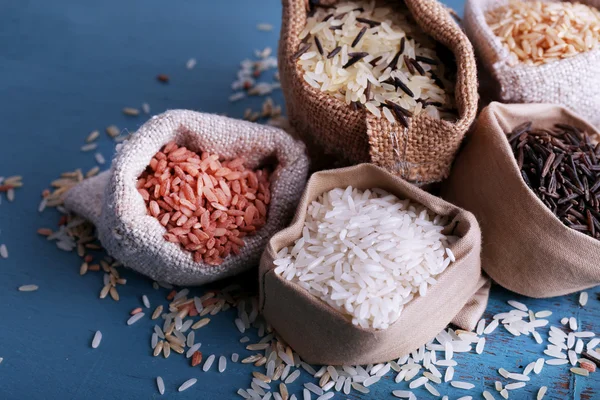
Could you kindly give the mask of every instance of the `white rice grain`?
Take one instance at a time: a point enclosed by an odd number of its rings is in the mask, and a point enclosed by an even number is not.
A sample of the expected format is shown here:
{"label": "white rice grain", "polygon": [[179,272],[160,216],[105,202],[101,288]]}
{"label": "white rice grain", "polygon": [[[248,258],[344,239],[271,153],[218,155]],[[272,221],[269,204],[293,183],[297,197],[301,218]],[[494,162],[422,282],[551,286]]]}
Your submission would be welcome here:
{"label": "white rice grain", "polygon": [[145,316],[145,313],[141,312],[130,317],[127,321],[127,325],[131,325],[135,323]]}
{"label": "white rice grain", "polygon": [[191,378],[183,383],[178,389],[179,392],[185,391],[187,389],[196,384],[197,380],[196,378]]}
{"label": "white rice grain", "polygon": [[203,371],[206,372],[209,370],[213,363],[215,359],[215,355],[210,355],[206,360],[202,368]]}
{"label": "white rice grain", "polygon": [[165,393],[165,385],[162,377],[160,376],[159,375],[156,379],[156,382],[159,393],[162,395]]}
{"label": "white rice grain", "polygon": [[102,334],[100,331],[96,331],[92,341],[91,347],[95,349],[98,348],[101,342],[102,338]]}

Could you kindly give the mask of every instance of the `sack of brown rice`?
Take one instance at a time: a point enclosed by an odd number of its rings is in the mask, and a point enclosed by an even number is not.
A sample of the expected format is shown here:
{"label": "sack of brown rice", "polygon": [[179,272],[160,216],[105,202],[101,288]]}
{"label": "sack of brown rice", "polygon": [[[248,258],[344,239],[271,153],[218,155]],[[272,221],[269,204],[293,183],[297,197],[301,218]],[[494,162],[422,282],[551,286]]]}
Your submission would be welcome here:
{"label": "sack of brown rice", "polygon": [[480,232],[477,221],[472,214],[434,196],[372,164],[362,164],[357,166],[318,172],[311,177],[299,205],[292,224],[272,237],[262,257],[259,271],[261,312],[282,338],[307,362],[328,365],[348,365],[378,363],[403,356],[431,340],[451,322],[466,330],[474,328],[486,306],[489,292],[489,280],[482,275],[480,265]]}
{"label": "sack of brown rice", "polygon": [[268,239],[290,221],[305,184],[308,170],[308,162],[304,145],[280,129],[225,117],[184,110],[173,110],[151,118],[118,150],[110,170],[86,180],[69,191],[65,201],[68,209],[88,219],[96,225],[99,239],[110,255],[127,266],[155,280],[180,285],[198,285],[236,274],[257,265]]}
{"label": "sack of brown rice", "polygon": [[558,105],[524,104],[506,105],[492,102],[480,115],[455,162],[450,176],[442,188],[445,199],[472,212],[478,219],[482,232],[482,268],[497,283],[515,292],[532,297],[554,297],[586,289],[600,284],[600,220],[598,190],[600,183],[597,179],[599,147],[591,142],[597,142],[599,133],[579,116]]}
{"label": "sack of brown rice", "polygon": [[335,1],[330,0],[308,5],[305,0],[284,0],[282,24],[278,58],[281,83],[291,124],[307,144],[314,169],[367,162],[373,163],[416,184],[438,181],[448,175],[450,165],[465,133],[474,119],[477,108],[477,87],[476,66],[472,48],[466,36],[443,5],[434,0],[408,0],[404,2]]}
{"label": "sack of brown rice", "polygon": [[466,0],[464,16],[464,26],[485,72],[482,81],[487,81],[494,90],[487,94],[494,100],[511,103],[549,103],[562,105],[585,117],[596,126],[600,125],[600,79],[597,74],[600,63],[600,19],[600,0],[584,0],[580,2],[499,0]]}

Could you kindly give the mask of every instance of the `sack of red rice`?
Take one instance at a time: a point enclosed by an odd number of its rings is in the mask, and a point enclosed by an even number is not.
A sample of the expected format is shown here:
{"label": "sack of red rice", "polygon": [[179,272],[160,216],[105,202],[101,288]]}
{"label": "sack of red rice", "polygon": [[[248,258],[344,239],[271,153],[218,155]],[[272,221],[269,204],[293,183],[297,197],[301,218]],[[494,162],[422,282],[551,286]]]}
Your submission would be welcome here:
{"label": "sack of red rice", "polygon": [[83,182],[69,191],[64,204],[68,209],[92,221],[96,226],[99,239],[110,255],[127,266],[155,280],[180,285],[198,285],[236,274],[257,265],[268,239],[290,221],[306,182],[308,163],[304,145],[280,129],[225,117],[184,110],[173,110],[151,118],[119,149],[110,170]]}
{"label": "sack of red rice", "polygon": [[448,175],[450,165],[465,133],[474,119],[477,109],[477,83],[475,59],[470,43],[447,9],[436,0],[408,0],[404,2],[334,1],[330,0],[308,5],[305,0],[283,0],[282,27],[278,55],[280,77],[290,123],[307,144],[314,169],[367,162],[373,163],[414,183],[421,184],[438,181]]}
{"label": "sack of red rice", "polygon": [[494,100],[510,103],[545,103],[560,104],[585,117],[596,126],[600,125],[600,79],[598,73],[600,62],[600,0],[569,1],[467,0],[465,5],[464,26],[485,72],[482,81],[488,81],[494,90],[487,94]]}
{"label": "sack of red rice", "polygon": [[450,176],[443,186],[443,198],[472,212],[478,219],[482,232],[482,268],[496,282],[512,291],[532,297],[554,297],[586,289],[600,284],[600,212],[600,183],[598,179],[600,147],[596,144],[600,133],[579,116],[558,105],[522,104],[506,105],[492,102],[480,115],[455,162]]}
{"label": "sack of red rice", "polygon": [[486,306],[489,292],[489,280],[482,275],[480,265],[480,232],[477,221],[472,214],[434,196],[372,164],[363,164],[342,169],[316,172],[310,179],[291,225],[272,237],[262,257],[259,271],[261,312],[282,338],[307,362],[328,365],[348,365],[378,363],[408,354],[433,338],[451,322],[466,330],[474,328]]}

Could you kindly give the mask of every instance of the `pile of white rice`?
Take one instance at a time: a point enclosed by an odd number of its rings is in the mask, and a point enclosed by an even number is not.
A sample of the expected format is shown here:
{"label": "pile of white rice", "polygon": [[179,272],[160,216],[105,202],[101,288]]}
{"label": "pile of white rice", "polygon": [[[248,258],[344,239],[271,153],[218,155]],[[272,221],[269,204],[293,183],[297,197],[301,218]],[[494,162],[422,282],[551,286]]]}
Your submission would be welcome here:
{"label": "pile of white rice", "polygon": [[[392,123],[398,118],[402,123],[406,121],[397,114],[404,111],[404,118],[424,111],[438,118],[456,117],[447,111],[454,108],[453,84],[444,79],[445,71],[443,64],[436,55],[433,43],[417,26],[408,22],[405,15],[397,11],[398,3],[393,8],[377,7],[375,2],[340,2],[333,8],[318,8],[315,13],[307,18],[306,26],[300,35],[302,41],[296,54],[299,65],[303,68],[305,81],[312,86],[350,104],[364,108],[378,117],[382,115]],[[353,58],[362,56],[360,60],[348,66]],[[423,75],[414,67],[415,62],[422,68]],[[362,30],[365,30],[359,40],[355,43]],[[403,108],[396,109],[390,102]]]}
{"label": "pile of white rice", "polygon": [[436,283],[435,277],[447,268],[454,256],[447,246],[457,238],[442,234],[447,218],[434,215],[422,206],[397,197],[379,189],[363,191],[349,187],[345,189],[334,189],[322,195],[309,205],[302,237],[292,245],[281,250],[277,255],[275,272],[288,280],[296,283],[334,308],[350,315],[354,325],[384,329],[398,319],[405,305],[418,295],[425,296],[429,285]]}

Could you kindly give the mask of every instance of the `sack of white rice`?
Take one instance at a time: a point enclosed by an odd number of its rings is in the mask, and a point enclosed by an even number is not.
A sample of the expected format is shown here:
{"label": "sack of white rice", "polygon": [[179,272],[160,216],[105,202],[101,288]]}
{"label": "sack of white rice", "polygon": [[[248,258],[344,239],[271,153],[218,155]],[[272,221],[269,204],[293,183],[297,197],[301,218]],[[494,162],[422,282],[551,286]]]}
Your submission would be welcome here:
{"label": "sack of white rice", "polygon": [[545,103],[560,104],[585,117],[596,126],[600,125],[600,78],[597,71],[600,60],[600,0],[583,0],[579,2],[561,1],[479,0],[466,0],[464,15],[464,26],[484,71],[483,81],[489,81],[492,91],[485,94],[493,100],[510,103]]}
{"label": "sack of white rice", "polygon": [[478,219],[482,232],[482,268],[496,282],[512,291],[532,297],[554,297],[583,290],[600,284],[600,181],[596,178],[600,167],[600,148],[597,144],[599,132],[579,116],[558,105],[522,104],[507,105],[492,103],[482,111],[454,164],[451,175],[442,188],[443,198],[472,212]]}
{"label": "sack of white rice", "polygon": [[173,110],[151,118],[119,149],[110,170],[83,182],[69,191],[65,200],[68,209],[88,219],[96,225],[98,237],[109,254],[126,266],[155,280],[180,285],[199,285],[239,273],[257,265],[268,239],[290,221],[306,182],[308,163],[304,145],[280,129],[219,116],[184,110]]}
{"label": "sack of white rice", "polygon": [[438,181],[448,175],[450,165],[465,133],[474,119],[477,109],[477,82],[475,58],[470,43],[447,9],[436,0],[408,0],[404,2],[340,1],[329,0],[307,5],[305,0],[284,0],[282,24],[278,59],[281,83],[290,122],[308,146],[313,169],[370,162],[414,183],[421,184]]}
{"label": "sack of white rice", "polygon": [[451,322],[466,330],[473,329],[485,309],[489,292],[489,280],[482,275],[480,265],[480,231],[476,220],[472,214],[434,196],[370,163],[357,166],[315,173],[309,180],[292,224],[272,237],[262,257],[259,271],[261,312],[282,338],[307,362],[328,365],[348,365],[378,363],[408,354],[433,338]]}

